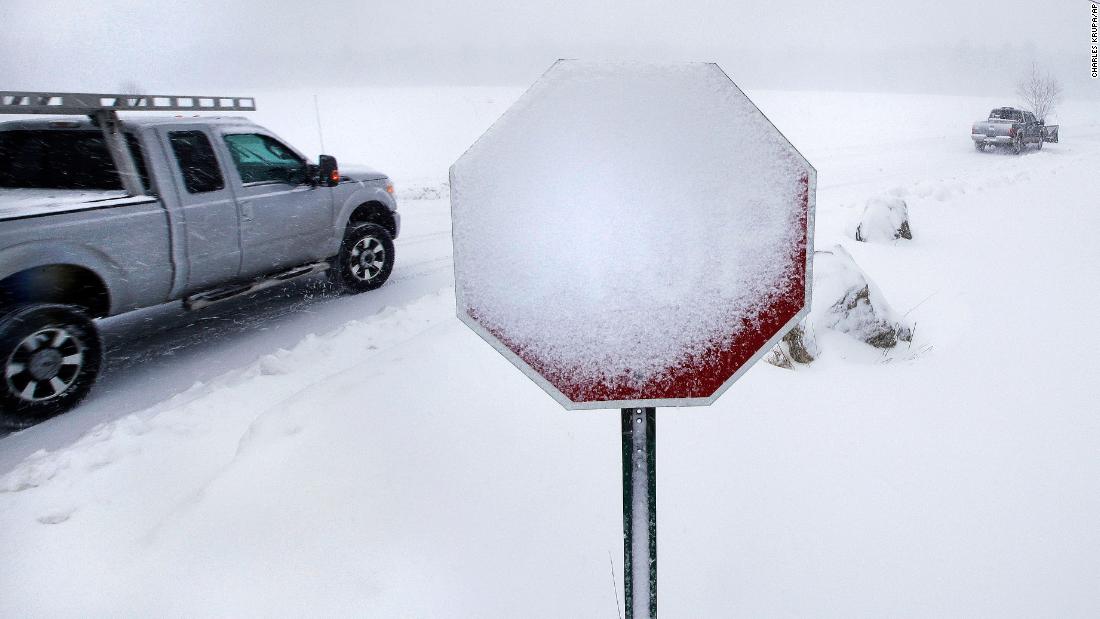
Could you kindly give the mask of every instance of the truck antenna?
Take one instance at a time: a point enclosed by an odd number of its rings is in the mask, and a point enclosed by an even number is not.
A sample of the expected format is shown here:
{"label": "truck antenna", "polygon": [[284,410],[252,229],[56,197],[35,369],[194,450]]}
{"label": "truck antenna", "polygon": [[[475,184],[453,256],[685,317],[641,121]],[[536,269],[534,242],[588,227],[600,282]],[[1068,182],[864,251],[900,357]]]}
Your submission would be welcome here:
{"label": "truck antenna", "polygon": [[313,95],[315,110],[316,120],[321,150],[323,154],[325,151],[321,118],[317,94]]}

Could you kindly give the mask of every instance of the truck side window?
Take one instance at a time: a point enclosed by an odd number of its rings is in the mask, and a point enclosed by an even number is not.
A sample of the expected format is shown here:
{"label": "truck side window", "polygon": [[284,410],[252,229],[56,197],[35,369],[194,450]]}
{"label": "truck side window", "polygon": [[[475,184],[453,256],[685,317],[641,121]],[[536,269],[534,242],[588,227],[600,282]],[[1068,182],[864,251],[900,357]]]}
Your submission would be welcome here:
{"label": "truck side window", "polygon": [[189,193],[203,193],[223,189],[225,185],[212,145],[206,135],[200,131],[178,131],[169,133],[169,139],[183,178],[185,187]]}
{"label": "truck side window", "polygon": [[227,134],[224,138],[243,183],[273,182],[299,184],[307,180],[306,162],[286,146],[271,137],[260,134]]}
{"label": "truck side window", "polygon": [[[0,187],[88,190],[122,190],[122,185],[100,130],[51,130],[16,130],[0,132]],[[146,192],[150,191],[148,173],[140,143],[133,134],[127,133],[126,139]]]}

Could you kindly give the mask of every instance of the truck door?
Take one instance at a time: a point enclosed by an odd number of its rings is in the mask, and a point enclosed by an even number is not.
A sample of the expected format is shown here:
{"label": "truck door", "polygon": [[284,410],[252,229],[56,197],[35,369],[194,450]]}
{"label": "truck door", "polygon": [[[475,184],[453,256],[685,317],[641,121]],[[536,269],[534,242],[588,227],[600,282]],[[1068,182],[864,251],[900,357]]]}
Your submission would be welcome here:
{"label": "truck door", "polygon": [[249,132],[225,132],[221,137],[236,174],[234,189],[239,204],[242,254],[241,275],[258,275],[329,257],[332,233],[332,192],[327,188],[316,186],[308,176],[306,159],[273,136],[249,128]]}
{"label": "truck door", "polygon": [[238,231],[238,214],[234,194],[225,179],[210,136],[203,126],[173,125],[158,130],[172,162],[177,197],[184,226],[183,238],[186,247],[187,263],[180,266],[187,269],[186,292],[193,292],[228,282],[236,278],[240,272],[241,249]]}

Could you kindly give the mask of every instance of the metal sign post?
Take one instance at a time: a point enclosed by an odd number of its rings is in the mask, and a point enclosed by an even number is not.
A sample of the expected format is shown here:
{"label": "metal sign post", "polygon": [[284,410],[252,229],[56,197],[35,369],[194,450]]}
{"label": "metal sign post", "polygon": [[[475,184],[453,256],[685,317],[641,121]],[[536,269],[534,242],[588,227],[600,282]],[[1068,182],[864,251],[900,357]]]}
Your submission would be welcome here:
{"label": "metal sign post", "polygon": [[624,572],[626,619],[656,618],[657,571],[656,520],[656,489],[655,408],[623,408],[621,412],[622,434],[623,496]]}

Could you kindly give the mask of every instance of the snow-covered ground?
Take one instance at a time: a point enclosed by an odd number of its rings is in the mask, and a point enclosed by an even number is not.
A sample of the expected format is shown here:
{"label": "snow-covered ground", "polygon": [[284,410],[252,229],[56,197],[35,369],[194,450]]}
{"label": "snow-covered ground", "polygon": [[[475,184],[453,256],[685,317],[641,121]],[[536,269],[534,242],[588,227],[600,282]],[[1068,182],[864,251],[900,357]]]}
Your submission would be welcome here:
{"label": "snow-covered ground", "polygon": [[[326,152],[391,172],[403,193],[404,228],[393,278],[382,290],[355,297],[328,297],[310,282],[190,314],[166,305],[106,321],[108,367],[88,402],[67,415],[0,440],[0,616],[131,616],[614,617],[622,566],[618,411],[566,412],[453,317],[446,168],[521,91],[514,89],[395,89],[320,93]],[[886,354],[834,331],[817,331],[821,359],[794,372],[760,363],[710,409],[662,409],[658,414],[659,607],[671,617],[1094,617],[1100,615],[1100,419],[1093,360],[1100,343],[1090,311],[1100,305],[1100,249],[1098,101],[1069,101],[1061,114],[1062,143],[1020,156],[974,152],[967,135],[971,121],[1007,101],[967,97],[752,91],[748,93],[819,170],[817,246],[842,245],[916,331],[914,341]],[[886,195],[907,200],[914,239],[891,244],[856,242],[848,233],[868,199]],[[256,118],[308,152],[321,152],[316,130],[297,110],[312,94],[259,92]]]}

